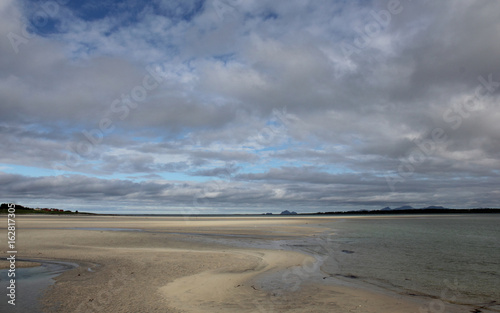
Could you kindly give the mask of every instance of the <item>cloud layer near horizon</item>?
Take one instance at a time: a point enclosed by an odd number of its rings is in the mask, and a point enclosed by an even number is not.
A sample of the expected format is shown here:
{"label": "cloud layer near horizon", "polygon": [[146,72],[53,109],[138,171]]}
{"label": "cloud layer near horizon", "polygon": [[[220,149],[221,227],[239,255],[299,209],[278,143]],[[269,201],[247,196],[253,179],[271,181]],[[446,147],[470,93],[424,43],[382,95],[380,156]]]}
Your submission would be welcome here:
{"label": "cloud layer near horizon", "polygon": [[22,204],[94,208],[98,211],[135,210],[139,207],[160,213],[256,213],[292,208],[301,212],[375,208],[407,204],[418,206],[435,204],[456,207],[498,206],[500,157],[500,77],[499,2],[493,1],[444,2],[376,1],[294,1],[266,3],[234,0],[194,1],[88,1],[84,4],[62,1],[4,1],[0,6],[0,27],[3,31],[0,46],[0,194],[2,202],[16,201]]}

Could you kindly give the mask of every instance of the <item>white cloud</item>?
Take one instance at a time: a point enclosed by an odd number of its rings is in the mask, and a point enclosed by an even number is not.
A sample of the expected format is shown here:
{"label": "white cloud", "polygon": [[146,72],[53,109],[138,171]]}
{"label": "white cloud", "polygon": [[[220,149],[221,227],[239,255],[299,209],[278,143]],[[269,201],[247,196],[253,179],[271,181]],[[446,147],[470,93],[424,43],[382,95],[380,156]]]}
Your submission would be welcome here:
{"label": "white cloud", "polygon": [[[211,192],[207,203],[227,207],[269,205],[293,205],[332,206],[383,205],[383,201],[420,201],[427,198],[458,205],[465,203],[489,204],[497,200],[490,189],[496,184],[495,172],[500,160],[500,143],[498,122],[499,42],[495,40],[500,26],[496,16],[499,4],[493,1],[475,1],[458,4],[429,2],[405,3],[403,10],[368,38],[368,44],[347,56],[341,44],[354,44],[369,23],[374,23],[373,13],[387,8],[384,1],[373,3],[296,1],[264,3],[257,1],[233,1],[222,16],[211,3],[159,1],[155,5],[129,1],[98,19],[87,19],[70,7],[61,6],[57,16],[59,31],[24,34],[23,23],[35,9],[24,11],[14,1],[4,1],[0,6],[0,28],[5,30],[0,45],[0,133],[1,163],[46,168],[72,161],[70,168],[83,176],[39,179],[36,185],[23,182],[21,187],[7,190],[11,196],[31,198],[65,181],[74,184],[74,188],[47,192],[54,198],[79,197],[97,199],[100,192],[85,185],[97,176],[128,175],[144,177],[144,193],[130,190],[116,193],[132,201],[175,194],[179,203],[190,201],[211,174],[218,180],[225,167],[231,170],[225,190]],[[121,119],[112,109],[112,102],[142,85],[152,63],[161,67],[162,82]],[[82,157],[72,150],[86,139],[82,132],[97,129],[103,118],[112,118],[114,129],[105,135],[89,156]],[[418,147],[414,140],[428,140],[436,128],[442,129],[447,138],[419,162],[413,160]],[[169,173],[192,175],[186,187],[157,184],[158,175]],[[467,184],[478,186],[477,194],[488,196],[479,201],[466,193],[458,200],[456,195],[467,189]],[[475,92],[491,79],[485,98],[477,99]],[[386,174],[398,179],[394,192],[384,179]],[[7,37],[10,32],[20,36],[14,50]],[[110,181],[110,185],[138,186],[131,181]],[[332,168],[352,176],[332,175]],[[409,165],[413,166],[409,173],[400,172]],[[24,177],[8,177],[22,182]],[[105,180],[97,182],[104,188]]]}

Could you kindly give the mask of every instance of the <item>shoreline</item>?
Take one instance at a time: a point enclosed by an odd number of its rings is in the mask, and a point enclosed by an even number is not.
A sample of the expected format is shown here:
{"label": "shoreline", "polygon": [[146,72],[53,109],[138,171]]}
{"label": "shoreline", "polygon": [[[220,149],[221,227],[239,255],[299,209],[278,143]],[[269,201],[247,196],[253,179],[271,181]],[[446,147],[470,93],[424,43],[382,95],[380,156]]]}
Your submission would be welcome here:
{"label": "shoreline", "polygon": [[[311,309],[317,312],[331,312],[333,306],[346,312],[417,312],[429,299],[424,300],[378,291],[374,288],[364,288],[357,282],[343,281],[337,277],[325,279],[320,269],[321,255],[321,246],[317,254],[307,252],[307,242],[319,240],[327,229],[322,224],[342,217],[304,217],[263,219],[259,217],[195,218],[180,218],[67,216],[55,217],[18,217],[19,228],[20,258],[50,258],[78,263],[80,267],[65,272],[55,278],[56,282],[46,290],[42,302],[47,310],[82,312],[89,311],[129,310],[156,312],[203,312],[303,312]],[[140,229],[144,231],[122,231],[124,229]],[[122,230],[109,231],[109,227]]]}
{"label": "shoreline", "polygon": [[[41,263],[38,262],[33,260],[27,259],[19,259],[17,260],[16,261],[16,268],[28,268],[41,266]],[[0,258],[0,270],[8,269],[10,265],[10,264],[9,260],[8,262],[5,257],[1,257],[3,258]]]}

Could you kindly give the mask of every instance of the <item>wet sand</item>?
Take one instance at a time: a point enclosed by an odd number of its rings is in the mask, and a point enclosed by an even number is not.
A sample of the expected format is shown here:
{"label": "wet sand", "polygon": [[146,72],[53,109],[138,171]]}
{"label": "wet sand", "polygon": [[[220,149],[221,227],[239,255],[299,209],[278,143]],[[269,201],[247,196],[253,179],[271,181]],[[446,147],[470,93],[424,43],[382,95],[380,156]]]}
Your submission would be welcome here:
{"label": "wet sand", "polygon": [[[394,293],[383,292],[324,276],[320,269],[322,258],[330,257],[329,252],[303,253],[300,249],[285,249],[286,243],[326,236],[321,223],[333,221],[334,217],[154,217],[82,216],[17,216],[17,258],[56,260],[78,263],[79,267],[65,272],[56,278],[56,283],[45,290],[41,304],[46,312],[279,312],[423,312],[428,299],[415,299]],[[6,257],[6,247],[0,247],[0,257]],[[0,225],[6,225],[5,216],[1,216]],[[453,312],[466,312],[457,307]],[[302,251],[308,252],[306,246]]]}

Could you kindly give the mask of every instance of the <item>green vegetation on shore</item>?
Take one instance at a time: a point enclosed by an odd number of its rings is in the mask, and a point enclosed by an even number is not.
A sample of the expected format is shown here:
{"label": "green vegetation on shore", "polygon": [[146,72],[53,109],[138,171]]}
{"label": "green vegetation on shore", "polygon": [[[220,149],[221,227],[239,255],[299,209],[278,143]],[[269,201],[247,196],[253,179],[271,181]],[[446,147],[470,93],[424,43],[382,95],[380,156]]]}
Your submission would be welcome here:
{"label": "green vegetation on shore", "polygon": [[[77,211],[79,210],[74,211],[68,210],[64,210],[53,208],[31,208],[16,204],[15,207],[15,214],[67,214],[65,215],[72,214],[92,214],[90,213],[81,213]],[[8,212],[9,205],[6,203],[4,203],[0,205],[0,214],[7,214]]]}

